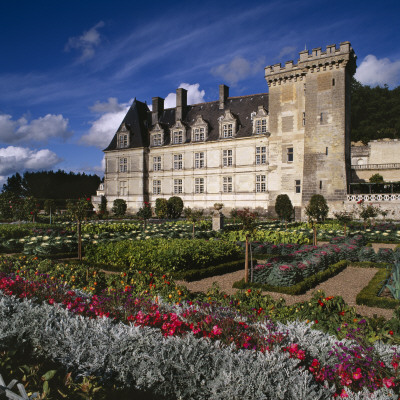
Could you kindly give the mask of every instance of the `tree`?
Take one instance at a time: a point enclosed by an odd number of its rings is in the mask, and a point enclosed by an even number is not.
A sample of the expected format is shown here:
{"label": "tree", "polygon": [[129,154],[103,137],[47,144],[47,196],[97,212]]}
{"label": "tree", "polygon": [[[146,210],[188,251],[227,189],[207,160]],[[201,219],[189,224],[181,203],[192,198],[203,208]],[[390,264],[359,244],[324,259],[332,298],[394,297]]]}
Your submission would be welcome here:
{"label": "tree", "polygon": [[38,211],[39,213],[40,208],[40,204],[38,204],[38,202],[34,197],[30,196],[30,197],[25,198],[23,208],[24,206],[26,220],[32,218],[32,222],[35,222]]}
{"label": "tree", "polygon": [[294,210],[292,203],[288,195],[286,194],[281,194],[277,196],[275,204],[275,210],[278,215],[279,218],[285,221],[285,227],[287,227],[287,221],[292,217]]}
{"label": "tree", "polygon": [[318,194],[314,194],[311,198],[309,203],[306,207],[305,209],[306,215],[310,218],[319,222],[323,221],[327,216],[328,214],[329,208],[323,195]]}
{"label": "tree", "polygon": [[179,196],[174,196],[169,198],[167,202],[168,212],[168,218],[170,218],[174,219],[179,218],[183,210],[184,205],[182,200]]}
{"label": "tree", "polygon": [[77,222],[78,244],[78,258],[81,262],[82,258],[82,248],[81,225],[82,221],[86,218],[91,210],[93,210],[93,206],[90,198],[82,198],[75,201],[69,200],[67,203],[67,207],[68,215],[70,216],[71,220],[75,220]]}
{"label": "tree", "polygon": [[123,199],[115,199],[113,203],[112,211],[116,217],[122,217],[126,214],[127,206],[126,201]]}
{"label": "tree", "polygon": [[196,222],[200,220],[202,218],[203,214],[203,210],[194,210],[189,207],[186,207],[183,211],[186,219],[191,222],[192,222],[192,236],[194,240],[195,234],[195,226]]}
{"label": "tree", "polygon": [[7,191],[0,194],[0,213],[3,219],[12,219],[13,217],[17,202],[19,202],[19,197],[12,192]]}
{"label": "tree", "polygon": [[166,199],[162,198],[158,198],[156,199],[155,208],[155,212],[158,218],[160,219],[164,219],[167,217],[168,213],[168,203]]}
{"label": "tree", "polygon": [[144,204],[142,208],[141,207],[137,213],[137,215],[138,217],[143,220],[144,226],[144,231],[146,227],[146,221],[151,218],[152,214],[152,211],[151,206],[148,202],[144,202]]}
{"label": "tree", "polygon": [[361,200],[356,204],[359,204],[360,208],[359,213],[360,218],[362,218],[364,222],[364,229],[366,228],[367,224],[370,220],[371,218],[375,218],[380,212],[379,208],[375,207],[371,204],[370,204],[366,206],[365,205],[363,200]]}
{"label": "tree", "polygon": [[373,175],[369,178],[369,182],[372,183],[384,183],[384,179],[383,176],[378,173],[377,173]]}
{"label": "tree", "polygon": [[99,212],[98,211],[99,216],[101,219],[107,216],[108,215],[107,206],[107,200],[106,196],[102,195],[100,199]]}
{"label": "tree", "polygon": [[353,220],[353,216],[352,213],[342,212],[338,212],[334,213],[335,218],[344,226],[344,236],[346,236],[346,232],[347,224]]}
{"label": "tree", "polygon": [[12,176],[7,178],[7,183],[3,185],[3,192],[13,193],[15,195],[19,197],[25,195],[25,189],[23,188],[21,175],[17,172],[16,174]]}

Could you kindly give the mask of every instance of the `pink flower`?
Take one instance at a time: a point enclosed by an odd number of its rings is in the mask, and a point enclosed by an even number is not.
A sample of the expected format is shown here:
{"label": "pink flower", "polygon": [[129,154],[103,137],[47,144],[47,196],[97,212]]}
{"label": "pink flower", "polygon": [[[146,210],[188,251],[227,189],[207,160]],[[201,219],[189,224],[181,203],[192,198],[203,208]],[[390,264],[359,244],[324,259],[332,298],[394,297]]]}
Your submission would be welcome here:
{"label": "pink flower", "polygon": [[214,325],[212,329],[212,333],[216,336],[220,335],[222,333],[222,329],[221,329],[216,325]]}
{"label": "pink flower", "polygon": [[345,398],[349,396],[348,395],[347,393],[343,388],[342,391],[340,395],[341,398]]}
{"label": "pink flower", "polygon": [[360,368],[357,368],[355,372],[353,374],[353,378],[356,380],[360,379],[362,377],[361,370]]}
{"label": "pink flower", "polygon": [[384,384],[387,388],[394,387],[395,385],[394,381],[393,383],[394,377],[389,378],[391,379],[383,378],[383,382]]}

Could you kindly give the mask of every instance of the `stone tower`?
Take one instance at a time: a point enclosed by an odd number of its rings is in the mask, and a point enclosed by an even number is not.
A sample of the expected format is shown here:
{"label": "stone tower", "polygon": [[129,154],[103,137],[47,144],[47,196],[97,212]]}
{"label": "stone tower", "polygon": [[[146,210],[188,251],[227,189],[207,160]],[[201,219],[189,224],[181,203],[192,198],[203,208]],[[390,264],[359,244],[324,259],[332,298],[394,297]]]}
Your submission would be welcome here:
{"label": "stone tower", "polygon": [[[265,67],[265,75],[269,88],[269,103],[270,131],[276,134],[271,136],[270,141],[276,144],[276,149],[281,151],[284,160],[286,146],[293,146],[294,156],[293,164],[294,170],[302,171],[301,192],[301,205],[303,209],[313,194],[322,194],[329,203],[340,205],[345,199],[350,175],[350,82],[356,68],[356,57],[349,42],[343,42],[338,49],[335,45],[329,45],[324,52],[319,48],[313,49],[310,55],[308,50],[301,51],[297,65],[292,61],[286,62],[284,67],[279,64]],[[285,191],[287,175],[294,174],[293,169],[287,168],[287,174],[281,167],[280,174],[281,183],[275,186],[276,193]]]}

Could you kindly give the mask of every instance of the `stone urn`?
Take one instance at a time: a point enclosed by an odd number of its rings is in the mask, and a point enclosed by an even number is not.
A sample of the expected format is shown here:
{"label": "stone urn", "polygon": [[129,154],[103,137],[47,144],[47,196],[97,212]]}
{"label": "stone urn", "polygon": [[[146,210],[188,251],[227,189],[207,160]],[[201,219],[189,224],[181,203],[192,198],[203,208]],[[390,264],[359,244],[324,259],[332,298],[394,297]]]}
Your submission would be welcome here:
{"label": "stone urn", "polygon": [[219,211],[223,208],[223,204],[221,203],[215,203],[214,205],[214,209],[217,211]]}

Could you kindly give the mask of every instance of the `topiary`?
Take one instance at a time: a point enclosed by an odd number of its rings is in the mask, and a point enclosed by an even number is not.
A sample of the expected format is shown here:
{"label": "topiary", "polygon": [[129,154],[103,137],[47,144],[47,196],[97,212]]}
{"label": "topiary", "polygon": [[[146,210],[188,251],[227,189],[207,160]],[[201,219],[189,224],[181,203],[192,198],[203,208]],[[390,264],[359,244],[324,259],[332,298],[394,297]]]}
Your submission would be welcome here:
{"label": "topiary", "polygon": [[181,198],[177,196],[173,196],[168,199],[167,204],[167,210],[168,218],[170,218],[174,219],[179,218],[183,210],[184,206],[183,202]]}
{"label": "topiary", "polygon": [[327,217],[329,209],[329,208],[323,195],[318,194],[314,194],[311,198],[309,203],[305,209],[306,215],[312,219],[316,220],[319,222],[323,221]]}

